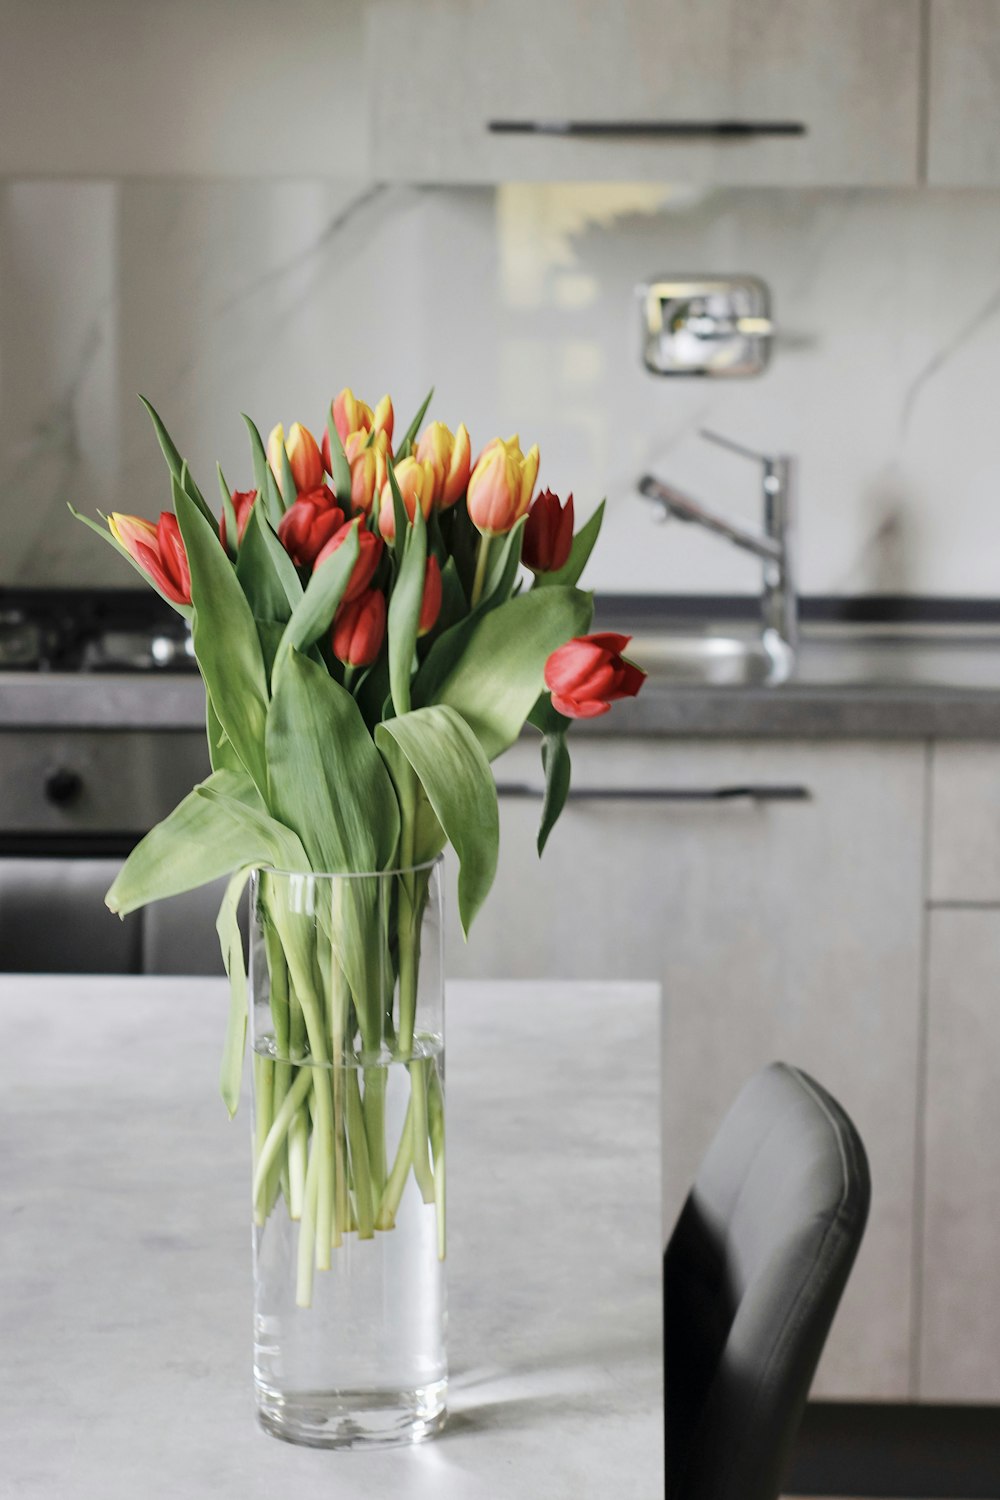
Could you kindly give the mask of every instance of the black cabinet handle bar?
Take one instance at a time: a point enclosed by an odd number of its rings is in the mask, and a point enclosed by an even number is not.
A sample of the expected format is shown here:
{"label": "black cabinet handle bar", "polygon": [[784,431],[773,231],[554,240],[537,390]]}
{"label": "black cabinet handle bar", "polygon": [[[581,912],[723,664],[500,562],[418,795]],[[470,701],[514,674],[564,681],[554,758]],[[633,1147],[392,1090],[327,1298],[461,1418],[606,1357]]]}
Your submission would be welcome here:
{"label": "black cabinet handle bar", "polygon": [[797,121],[709,120],[589,120],[581,119],[561,120],[495,119],[487,122],[487,130],[491,133],[603,138],[659,139],[740,139],[760,137],[802,137],[808,132],[805,123]]}
{"label": "black cabinet handle bar", "polygon": [[[651,787],[629,788],[598,787],[570,788],[569,801],[583,802],[606,801],[692,803],[749,802],[798,802],[811,800],[811,791],[803,785],[764,785],[746,784],[704,788],[670,787]],[[504,783],[497,786],[498,795],[502,797],[540,800],[545,794],[541,788],[525,783]]]}

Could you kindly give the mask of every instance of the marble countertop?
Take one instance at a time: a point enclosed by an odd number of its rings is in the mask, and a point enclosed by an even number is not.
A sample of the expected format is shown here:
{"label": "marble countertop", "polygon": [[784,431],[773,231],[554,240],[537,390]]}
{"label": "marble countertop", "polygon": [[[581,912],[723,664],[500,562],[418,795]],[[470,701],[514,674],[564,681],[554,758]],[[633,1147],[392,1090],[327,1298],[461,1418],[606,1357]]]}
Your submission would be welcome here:
{"label": "marble countertop", "polygon": [[0,1460],[4,1491],[25,1500],[172,1500],[357,1497],[361,1500],[495,1500],[499,1495],[575,1500],[582,1494],[662,1494],[658,989],[648,984],[459,983],[448,988],[450,1420],[442,1436],[415,1449],[336,1453],[290,1447],[259,1432],[252,1415],[248,1110],[229,1123],[215,1089],[227,999],[216,980],[0,976],[0,1011],[9,1071],[0,1109],[4,1141],[0,1196],[6,1243],[0,1279],[0,1313],[5,1333]]}

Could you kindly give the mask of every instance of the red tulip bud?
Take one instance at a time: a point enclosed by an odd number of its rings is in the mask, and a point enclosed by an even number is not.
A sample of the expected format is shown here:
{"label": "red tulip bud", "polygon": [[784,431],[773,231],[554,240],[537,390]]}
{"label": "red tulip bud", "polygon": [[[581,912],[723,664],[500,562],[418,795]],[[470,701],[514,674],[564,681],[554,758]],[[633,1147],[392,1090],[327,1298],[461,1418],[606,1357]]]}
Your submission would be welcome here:
{"label": "red tulip bud", "polygon": [[569,718],[591,718],[608,712],[612,701],[638,694],[646,675],[634,664],[623,659],[620,653],[632,637],[611,633],[574,638],[551,654],[545,666],[544,681],[552,695],[552,705],[560,713]]}
{"label": "red tulip bud", "polygon": [[321,487],[299,497],[286,512],[278,526],[278,537],[295,564],[304,567],[314,564],[319,554],[344,523],[344,512],[333,503],[334,497],[326,487]]}
{"label": "red tulip bud", "polygon": [[522,562],[535,573],[546,573],[558,571],[568,562],[573,540],[574,514],[574,501],[571,493],[563,506],[553,492],[547,490],[539,494],[528,513],[523,539]]}
{"label": "red tulip bud", "polygon": [[173,603],[191,604],[191,577],[186,552],[175,515],[171,512],[162,512],[157,525],[138,517],[113,512],[107,519],[112,534],[156,584],[164,595]]}
{"label": "red tulip bud", "polygon": [[369,589],[354,599],[342,602],[335,617],[332,635],[332,647],[334,655],[347,666],[354,668],[368,666],[378,657],[385,636],[387,615],[385,595],[379,590]]}
{"label": "red tulip bud", "polygon": [[342,598],[342,603],[353,602],[367,589],[382,557],[383,544],[380,538],[360,525],[360,519],[341,526],[316,557],[316,567],[322,565],[347,539],[353,529],[358,528],[359,552],[346,590]]}
{"label": "red tulip bud", "polygon": [[479,531],[486,536],[505,535],[528,509],[539,465],[539,451],[537,445],[532,447],[527,455],[522,454],[517,434],[508,440],[496,439],[489,443],[477,460],[468,482],[467,499],[469,516]]}
{"label": "red tulip bud", "polygon": [[[267,448],[269,462],[280,488],[282,479],[283,467],[281,460],[281,449],[283,444],[288,457],[292,475],[298,495],[313,491],[323,484],[323,464],[319,448],[312,434],[299,423],[293,423],[286,440],[282,425],[278,424],[270,433]],[[284,496],[286,503],[293,497]]]}
{"label": "red tulip bud", "polygon": [[[257,493],[255,489],[247,492],[232,491],[232,499],[237,525],[237,542],[242,541]],[[223,511],[220,524],[220,539],[224,548],[227,544],[226,515]]]}
{"label": "red tulip bud", "polygon": [[438,619],[442,602],[442,584],[441,573],[437,558],[432,553],[427,559],[422,603],[418,626],[418,636],[423,636],[432,630]]}

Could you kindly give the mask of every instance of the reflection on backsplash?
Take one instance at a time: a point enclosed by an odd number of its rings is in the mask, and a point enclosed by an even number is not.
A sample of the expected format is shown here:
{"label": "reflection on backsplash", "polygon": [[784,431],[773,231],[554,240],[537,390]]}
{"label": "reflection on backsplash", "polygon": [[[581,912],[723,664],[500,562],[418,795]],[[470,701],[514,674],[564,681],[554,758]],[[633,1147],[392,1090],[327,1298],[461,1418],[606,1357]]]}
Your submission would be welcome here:
{"label": "reflection on backsplash", "polygon": [[[730,190],[709,192],[644,185],[514,185],[493,189],[419,189],[322,182],[124,180],[116,182],[8,182],[0,187],[0,460],[0,584],[131,583],[109,550],[84,545],[64,506],[155,514],[167,501],[159,455],[134,392],[142,389],[159,407],[208,494],[217,457],[234,486],[251,482],[241,409],[263,426],[300,419],[319,430],[325,402],[345,382],[371,401],[390,388],[404,421],[433,381],[436,415],[469,424],[474,446],[515,430],[542,447],[541,483],[575,493],[581,515],[608,494],[608,526],[589,579],[613,591],[758,591],[757,564],[694,528],[657,524],[633,484],[646,469],[756,523],[757,483],[748,468],[697,440],[700,426],[799,458],[799,574],[804,593],[996,594],[1000,580],[1000,438],[992,408],[1000,381],[1000,194],[971,192]],[[768,372],[744,382],[657,380],[641,368],[633,285],[660,272],[757,274],[771,285],[779,332]]]}

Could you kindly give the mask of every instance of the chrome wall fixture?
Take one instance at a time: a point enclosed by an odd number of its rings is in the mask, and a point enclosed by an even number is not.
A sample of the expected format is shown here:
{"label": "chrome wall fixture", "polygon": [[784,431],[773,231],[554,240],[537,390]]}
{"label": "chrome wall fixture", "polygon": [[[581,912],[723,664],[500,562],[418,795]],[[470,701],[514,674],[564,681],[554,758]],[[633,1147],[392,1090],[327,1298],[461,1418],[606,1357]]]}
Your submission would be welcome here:
{"label": "chrome wall fixture", "polygon": [[748,275],[705,277],[665,274],[635,287],[641,310],[642,359],[649,373],[668,376],[686,375],[719,378],[743,378],[760,374],[767,366],[775,330],[772,322],[769,290],[761,279]]}

